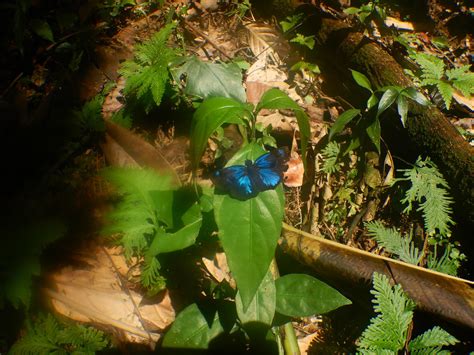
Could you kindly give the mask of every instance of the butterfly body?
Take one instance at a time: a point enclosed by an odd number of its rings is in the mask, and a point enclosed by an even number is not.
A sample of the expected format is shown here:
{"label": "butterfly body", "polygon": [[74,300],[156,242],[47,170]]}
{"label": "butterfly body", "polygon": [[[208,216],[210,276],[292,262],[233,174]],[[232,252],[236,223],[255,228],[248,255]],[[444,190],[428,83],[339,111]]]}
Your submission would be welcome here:
{"label": "butterfly body", "polygon": [[275,188],[281,182],[283,174],[287,167],[285,163],[288,159],[288,155],[285,149],[281,148],[265,154],[256,159],[254,163],[250,160],[246,160],[244,165],[234,165],[216,171],[213,175],[212,179],[218,189],[228,192],[232,197],[243,200],[256,196],[260,192]]}

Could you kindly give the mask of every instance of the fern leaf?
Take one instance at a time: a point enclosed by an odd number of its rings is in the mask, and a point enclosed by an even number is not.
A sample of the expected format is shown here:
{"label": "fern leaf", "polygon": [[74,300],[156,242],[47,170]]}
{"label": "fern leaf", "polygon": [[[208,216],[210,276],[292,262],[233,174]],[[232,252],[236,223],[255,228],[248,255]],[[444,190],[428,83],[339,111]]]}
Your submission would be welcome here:
{"label": "fern leaf", "polygon": [[[451,275],[457,276],[457,271],[461,264],[461,260],[466,257],[459,253],[457,249],[453,248],[449,245],[444,252],[444,253],[439,260],[435,254],[428,254],[427,263],[427,267],[432,270]],[[456,257],[453,258],[451,255],[454,249]]]}
{"label": "fern leaf", "polygon": [[151,38],[146,42],[136,47],[134,60],[124,62],[118,72],[126,78],[126,84],[124,90],[125,95],[135,97],[143,104],[146,111],[149,112],[154,105],[159,106],[169,78],[168,66],[177,56],[179,52],[175,49],[169,48],[166,43],[175,27],[175,24],[168,24]]}
{"label": "fern leaf", "polygon": [[40,315],[33,324],[29,325],[26,334],[16,342],[10,350],[9,354],[13,355],[36,354],[67,354],[71,353],[78,354],[93,354],[103,349],[108,345],[108,341],[104,337],[104,333],[93,328],[80,325],[75,325],[67,326],[60,324],[56,318],[50,314],[46,316]]}
{"label": "fern leaf", "polygon": [[165,288],[166,284],[166,279],[160,274],[160,270],[161,266],[156,256],[151,258],[147,258],[144,265],[142,269],[141,277],[141,281],[144,287],[149,291],[147,292],[149,296],[153,296]]}
{"label": "fern leaf", "polygon": [[396,179],[396,181],[410,181],[411,185],[401,202],[408,204],[404,211],[405,212],[411,211],[414,202],[418,202],[419,206],[417,210],[422,212],[424,220],[425,229],[429,235],[433,235],[438,230],[441,235],[448,235],[450,232],[450,228],[454,223],[451,217],[452,211],[451,206],[453,202],[447,191],[449,187],[435,164],[428,158],[424,161],[418,158],[412,169],[406,169],[400,170],[403,174],[404,178]]}
{"label": "fern leaf", "polygon": [[436,85],[436,86],[442,97],[447,109],[449,109],[452,101],[453,91],[454,93],[453,87],[448,83],[443,81],[439,81]]}
{"label": "fern leaf", "polygon": [[422,72],[421,79],[436,79],[440,80],[443,76],[445,67],[443,60],[435,56],[423,53],[414,55],[414,59],[421,68]]}
{"label": "fern leaf", "polygon": [[366,349],[370,352],[376,351],[378,353],[396,353],[403,348],[406,340],[408,328],[412,320],[415,305],[404,293],[400,285],[396,285],[391,287],[387,277],[380,274],[374,273],[373,280],[374,289],[370,292],[375,296],[373,301],[375,312],[379,314],[372,319],[370,324],[362,334],[358,344],[360,350]]}
{"label": "fern leaf", "polygon": [[438,354],[441,350],[442,346],[454,345],[459,341],[450,334],[443,329],[437,326],[436,326],[428,330],[414,339],[409,343],[409,350],[413,352],[419,353],[429,351],[433,351],[430,353]]}
{"label": "fern leaf", "polygon": [[464,74],[464,76],[457,78],[456,77],[453,81],[453,86],[460,91],[461,91],[464,96],[468,97],[473,94],[474,94],[474,73],[467,73],[469,74]]}
{"label": "fern leaf", "polygon": [[404,238],[393,228],[385,228],[380,221],[366,222],[366,227],[367,227],[369,236],[373,237],[381,247],[385,248],[389,252],[398,256],[402,261],[417,265],[421,259],[422,253],[419,249],[415,247],[411,238]]}
{"label": "fern leaf", "polygon": [[114,210],[107,216],[110,223],[103,229],[102,233],[106,235],[117,233],[122,233],[121,243],[124,247],[126,257],[129,258],[133,255],[139,254],[148,246],[149,242],[153,237],[157,228],[162,224],[172,226],[172,211],[171,206],[173,199],[171,188],[171,180],[169,176],[161,176],[152,171],[146,170],[115,168],[113,169],[106,169],[103,173],[104,177],[117,187],[118,191],[122,194],[122,198]]}
{"label": "fern leaf", "polygon": [[329,174],[333,173],[337,171],[339,167],[337,163],[337,161],[340,151],[340,144],[336,142],[332,141],[327,144],[327,146],[322,150],[321,154],[323,155],[324,160],[322,165],[322,169],[325,173],[329,173]]}

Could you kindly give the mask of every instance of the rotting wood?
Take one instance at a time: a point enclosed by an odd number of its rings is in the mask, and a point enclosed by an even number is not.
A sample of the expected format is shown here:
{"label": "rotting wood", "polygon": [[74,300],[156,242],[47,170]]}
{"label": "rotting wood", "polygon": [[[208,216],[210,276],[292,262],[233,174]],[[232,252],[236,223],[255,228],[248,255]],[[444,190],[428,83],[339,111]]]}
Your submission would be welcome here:
{"label": "rotting wood", "polygon": [[469,281],[412,265],[337,243],[296,229],[286,224],[283,224],[282,236],[279,242],[281,248],[297,260],[313,269],[316,275],[324,281],[339,285],[341,290],[347,289],[366,293],[371,286],[371,279],[374,272],[383,274],[401,285],[410,298],[414,300],[420,310],[439,316],[451,322],[474,329],[474,283]]}

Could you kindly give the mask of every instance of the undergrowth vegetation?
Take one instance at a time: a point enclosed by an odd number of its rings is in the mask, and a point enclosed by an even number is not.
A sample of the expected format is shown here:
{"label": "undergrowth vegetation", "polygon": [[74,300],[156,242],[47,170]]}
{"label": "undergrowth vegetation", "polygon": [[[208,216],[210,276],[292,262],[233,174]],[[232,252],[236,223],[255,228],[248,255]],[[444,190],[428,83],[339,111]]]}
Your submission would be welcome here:
{"label": "undergrowth vegetation", "polygon": [[[280,174],[284,166],[256,167],[257,159],[274,154],[280,142],[271,124],[262,124],[257,117],[264,112],[289,112],[295,123],[294,150],[299,148],[305,178],[314,177],[310,189],[313,195],[297,207],[317,201],[319,210],[314,213],[318,231],[339,242],[378,247],[381,253],[407,263],[456,276],[465,256],[451,234],[456,222],[450,188],[441,171],[428,157],[421,157],[397,170],[388,146],[383,139],[381,121],[395,112],[405,128],[413,106],[432,107],[428,96],[439,92],[448,111],[458,90],[466,97],[474,93],[474,75],[467,66],[452,68],[436,56],[411,51],[409,56],[420,66],[412,87],[390,86],[375,88],[367,76],[355,70],[347,71],[366,94],[363,107],[348,107],[335,120],[319,143],[313,144],[312,122],[305,109],[280,88],[267,89],[255,104],[247,102],[241,59],[208,62],[185,51],[186,34],[180,29],[185,17],[173,11],[165,13],[166,25],[136,46],[133,58],[120,64],[119,74],[125,79],[122,107],[109,118],[127,129],[135,126],[134,118],[142,114],[150,117],[164,103],[191,111],[189,142],[189,182],[183,186],[176,175],[145,168],[104,168],[99,174],[111,186],[110,207],[100,233],[110,243],[120,246],[129,266],[140,269],[139,280],[132,275],[128,280],[152,300],[169,287],[173,272],[163,267],[167,260],[185,249],[198,253],[207,247],[223,250],[232,280],[200,291],[200,299],[185,305],[164,335],[161,345],[169,349],[203,350],[221,348],[221,339],[234,339],[242,349],[293,353],[297,346],[291,319],[324,314],[352,303],[343,292],[310,275],[301,273],[281,274],[275,256],[285,217],[285,192]],[[24,334],[11,349],[12,354],[35,353],[95,353],[107,349],[109,342],[102,331],[79,324],[69,325],[50,315],[32,316],[34,281],[41,273],[40,257],[45,248],[66,235],[67,226],[62,219],[46,219],[39,221],[27,219],[4,226],[4,234],[12,235],[0,253],[2,268],[9,271],[1,274],[0,304],[21,309],[26,319]],[[437,326],[412,339],[414,302],[407,297],[400,285],[391,286],[386,276],[373,273],[374,316],[356,344],[361,353],[396,353],[404,350],[416,354],[443,353],[442,347],[456,344],[458,340]],[[102,112],[106,96],[113,86],[109,84],[81,107],[65,110],[72,123],[69,128],[74,132],[53,165],[56,170],[91,145],[95,147],[103,143],[107,127]],[[88,50],[77,42],[54,42],[57,37],[66,33],[60,16],[57,29],[50,14],[45,19],[33,18],[15,40],[21,50],[25,40],[34,35],[69,53],[65,65],[76,72]],[[223,168],[234,167],[236,172],[225,182],[237,190],[247,183],[254,191],[240,198],[202,182],[208,172],[220,164],[230,149],[235,149]],[[279,23],[289,41],[312,51],[316,45],[315,37],[299,33],[305,16],[299,14],[290,16]],[[355,15],[362,26],[386,20],[386,13],[381,1],[375,0],[345,10],[346,14]],[[130,1],[112,1],[101,6],[112,18],[129,6],[139,12],[152,3],[137,4]],[[312,80],[320,73],[318,65],[300,60],[290,70],[308,75]],[[26,2],[14,5],[16,15],[14,27],[19,27],[29,8]],[[250,2],[244,1],[233,5],[233,15],[240,19],[251,9]],[[224,132],[228,126],[235,127],[244,142],[238,148]],[[246,175],[261,173],[265,169],[279,177],[266,187],[262,176],[253,179]],[[311,210],[300,221],[309,225]],[[218,147],[213,150],[208,148],[211,141]],[[203,156],[213,163],[203,165]]]}

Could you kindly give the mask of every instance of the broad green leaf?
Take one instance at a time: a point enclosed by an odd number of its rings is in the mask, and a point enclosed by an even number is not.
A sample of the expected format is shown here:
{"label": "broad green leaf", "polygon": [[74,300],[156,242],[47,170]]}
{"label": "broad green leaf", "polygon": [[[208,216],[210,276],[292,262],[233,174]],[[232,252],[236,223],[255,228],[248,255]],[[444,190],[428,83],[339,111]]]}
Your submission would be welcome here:
{"label": "broad green leaf", "polygon": [[367,109],[370,109],[376,105],[379,101],[377,97],[374,93],[372,93],[367,102]]}
{"label": "broad green leaf", "polygon": [[216,97],[205,100],[194,113],[191,128],[191,152],[192,162],[195,167],[197,166],[203,153],[209,138],[216,129],[225,123],[230,123],[243,124],[242,118],[248,111],[245,105],[231,98],[220,97]]}
{"label": "broad green leaf", "polygon": [[381,114],[394,103],[397,98],[399,94],[397,90],[394,88],[388,88],[384,93],[381,98],[379,102],[378,108],[377,117]]}
{"label": "broad green leaf", "polygon": [[354,7],[350,7],[343,10],[344,13],[349,15],[358,14],[361,10],[358,8]]}
{"label": "broad green leaf", "polygon": [[236,303],[237,313],[242,324],[256,322],[262,323],[271,326],[274,317],[276,304],[276,293],[275,284],[270,268],[262,281],[255,295],[245,312],[239,292],[236,296]]}
{"label": "broad green leaf", "polygon": [[147,253],[147,256],[152,257],[162,253],[172,252],[186,248],[194,244],[202,224],[202,217],[199,204],[195,204],[181,217],[184,225],[181,229],[174,233],[157,233]]}
{"label": "broad green leaf", "polygon": [[364,74],[354,70],[351,70],[352,75],[357,84],[362,87],[365,88],[371,92],[373,92],[371,84],[369,80]]}
{"label": "broad green leaf", "polygon": [[401,121],[404,127],[405,127],[406,120],[408,112],[408,104],[407,100],[403,95],[399,95],[397,99],[397,109],[401,119]]}
{"label": "broad green leaf", "polygon": [[452,97],[454,90],[451,85],[445,82],[441,81],[439,81],[436,85],[436,86],[440,93],[445,103],[447,109],[449,110],[452,101]]}
{"label": "broad green leaf", "polygon": [[34,32],[39,36],[42,38],[51,42],[54,42],[54,39],[52,31],[48,23],[49,22],[47,22],[43,20],[35,19],[31,21],[31,27]]}
{"label": "broad green leaf", "polygon": [[196,304],[192,304],[179,313],[171,327],[164,337],[162,344],[163,348],[172,348],[177,350],[181,349],[207,349],[210,341],[224,331],[219,319],[219,315],[216,311],[210,326],[208,321]]}
{"label": "broad green leaf", "polygon": [[257,114],[262,109],[290,109],[294,111],[296,116],[300,131],[301,137],[301,151],[304,163],[306,163],[306,151],[309,140],[311,134],[310,130],[309,119],[303,109],[285,93],[278,89],[273,88],[265,92],[262,96],[256,108]]}
{"label": "broad green leaf", "polygon": [[378,118],[375,118],[371,125],[366,128],[366,131],[369,137],[376,147],[379,153],[380,153],[380,147],[381,129],[380,122]]}
{"label": "broad green leaf", "polygon": [[358,115],[360,114],[360,110],[358,109],[349,109],[341,114],[339,116],[331,127],[329,133],[329,140],[333,139],[334,134],[341,132],[350,121]]}
{"label": "broad green leaf", "polygon": [[242,103],[246,103],[246,94],[242,84],[242,72],[239,66],[234,63],[217,63],[203,62],[194,56],[187,59],[181,66],[171,70],[174,78],[179,83],[184,75],[186,76],[186,82],[184,90],[185,94],[197,96],[205,99],[211,97],[223,97],[232,98]]}
{"label": "broad green leaf", "polygon": [[282,28],[283,32],[287,32],[291,29],[293,28],[300,23],[303,18],[303,14],[301,12],[300,14],[296,14],[291,16],[286,17],[286,19],[282,21],[280,21],[280,24]]}
{"label": "broad green leaf", "polygon": [[315,36],[305,36],[298,32],[294,38],[289,41],[295,43],[296,43],[309,48],[309,49],[313,49],[315,44]]}
{"label": "broad green leaf", "polygon": [[336,290],[325,283],[315,278],[305,274],[290,274],[279,278],[275,281],[277,298],[276,305],[276,310],[281,314],[293,317],[303,317],[318,314],[322,314],[331,311],[340,307],[352,303]]}
{"label": "broad green leaf", "polygon": [[[258,288],[268,269],[274,254],[280,233],[284,210],[284,195],[280,184],[276,189],[262,192],[255,197],[244,201],[237,200],[227,195],[214,195],[214,211],[220,239],[227,257],[230,269],[237,283],[244,310],[248,308]],[[241,164],[247,159],[254,160],[265,152],[261,147],[254,143],[244,147],[229,161],[228,165]]]}
{"label": "broad green leaf", "polygon": [[428,106],[430,103],[430,101],[426,99],[424,95],[419,92],[414,88],[405,88],[401,93],[402,96],[408,97],[413,100],[417,102],[419,104],[424,106]]}

